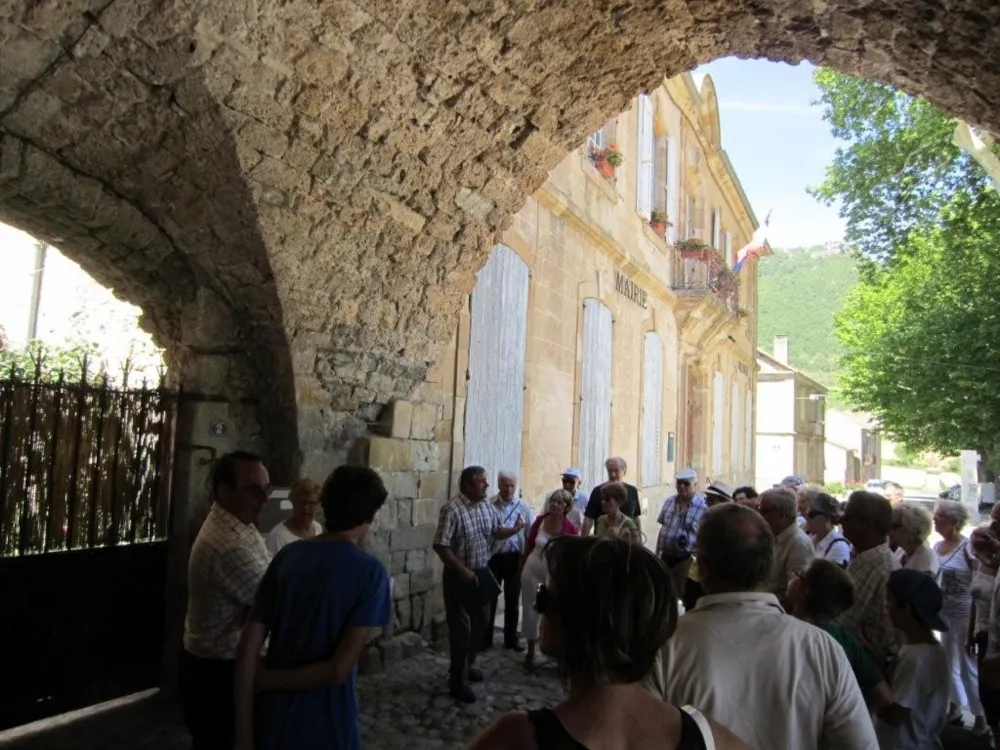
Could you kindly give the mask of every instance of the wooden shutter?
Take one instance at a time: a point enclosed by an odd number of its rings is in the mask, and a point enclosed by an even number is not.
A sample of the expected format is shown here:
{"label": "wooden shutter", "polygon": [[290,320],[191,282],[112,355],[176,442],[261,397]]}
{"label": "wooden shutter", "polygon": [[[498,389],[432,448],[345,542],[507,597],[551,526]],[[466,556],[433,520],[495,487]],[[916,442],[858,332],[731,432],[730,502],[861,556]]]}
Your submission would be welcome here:
{"label": "wooden shutter", "polygon": [[714,207],[712,217],[712,246],[720,250],[723,248],[722,241],[722,214],[721,209],[715,208]]}
{"label": "wooden shutter", "polygon": [[741,423],[742,413],[740,398],[740,391],[738,382],[734,379],[731,385],[730,404],[730,438],[729,471],[731,475],[736,475],[740,468],[742,457],[740,451],[740,441],[742,437],[742,427]]}
{"label": "wooden shutter", "polygon": [[653,109],[651,100],[649,96],[643,94],[638,97],[638,143],[637,186],[637,211],[647,222],[651,218],[652,202],[653,172],[654,139],[653,126]]}
{"label": "wooden shutter", "polygon": [[732,268],[735,264],[735,258],[733,257],[732,238],[732,232],[726,231],[724,237],[724,251],[727,264]]}
{"label": "wooden shutter", "polygon": [[668,136],[655,137],[655,154],[653,176],[653,195],[652,208],[669,215],[668,202]]}
{"label": "wooden shutter", "polygon": [[724,401],[725,397],[724,376],[720,371],[714,371],[713,376],[712,429],[712,479],[718,478],[723,469],[724,423],[725,418]]}
{"label": "wooden shutter", "polygon": [[678,139],[674,136],[667,135],[667,208],[668,218],[672,225],[668,230],[668,238],[671,243],[676,243],[678,239],[678,229],[680,225],[680,179]]}
{"label": "wooden shutter", "polygon": [[500,470],[520,471],[529,276],[529,268],[514,251],[503,245],[496,245],[487,263],[480,272],[472,295],[468,381],[465,427],[465,465],[480,465],[486,468],[491,485]]}
{"label": "wooden shutter", "polygon": [[583,347],[580,422],[580,466],[584,487],[589,489],[605,481],[604,465],[610,451],[612,396],[612,342],[613,326],[611,310],[596,299],[591,298],[584,300]]}
{"label": "wooden shutter", "polygon": [[646,486],[660,485],[661,481],[661,443],[663,380],[663,345],[659,335],[654,332],[647,332],[644,336],[642,411],[642,457],[640,471],[641,482]]}
{"label": "wooden shutter", "polygon": [[744,411],[745,409],[744,422],[744,471],[750,477],[754,471],[753,459],[754,443],[755,438],[753,426],[753,401],[754,397],[753,392],[749,387],[745,389]]}

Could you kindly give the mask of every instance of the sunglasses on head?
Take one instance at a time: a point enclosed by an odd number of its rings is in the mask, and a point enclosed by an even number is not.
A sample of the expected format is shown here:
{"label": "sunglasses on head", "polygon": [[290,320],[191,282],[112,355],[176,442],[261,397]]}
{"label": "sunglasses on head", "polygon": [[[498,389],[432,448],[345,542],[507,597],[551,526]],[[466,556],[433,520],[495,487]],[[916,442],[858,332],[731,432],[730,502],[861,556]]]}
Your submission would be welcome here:
{"label": "sunglasses on head", "polygon": [[553,599],[553,597],[546,584],[542,583],[537,586],[535,595],[534,606],[535,611],[540,615],[544,615],[550,609]]}

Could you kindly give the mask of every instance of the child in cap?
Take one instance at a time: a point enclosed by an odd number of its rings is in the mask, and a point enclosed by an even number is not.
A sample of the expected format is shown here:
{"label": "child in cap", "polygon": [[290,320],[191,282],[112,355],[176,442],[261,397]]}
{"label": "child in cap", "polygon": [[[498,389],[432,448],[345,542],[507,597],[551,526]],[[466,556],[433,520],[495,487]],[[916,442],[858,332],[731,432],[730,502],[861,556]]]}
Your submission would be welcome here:
{"label": "child in cap", "polygon": [[926,573],[911,569],[892,571],[887,582],[887,607],[893,626],[904,635],[905,643],[901,648],[890,681],[895,703],[879,711],[875,723],[880,750],[924,750],[935,747],[947,714],[951,676],[946,653],[932,631],[947,631],[947,626],[941,617],[942,595],[937,583]]}

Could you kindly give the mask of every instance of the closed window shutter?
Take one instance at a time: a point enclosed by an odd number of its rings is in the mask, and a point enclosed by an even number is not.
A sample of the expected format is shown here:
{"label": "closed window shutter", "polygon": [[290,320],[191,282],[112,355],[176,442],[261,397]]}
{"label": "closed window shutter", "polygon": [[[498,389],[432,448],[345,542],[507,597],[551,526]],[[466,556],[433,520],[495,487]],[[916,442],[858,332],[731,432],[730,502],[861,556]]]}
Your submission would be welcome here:
{"label": "closed window shutter", "polygon": [[638,101],[638,150],[639,156],[637,168],[637,212],[647,221],[651,218],[652,202],[654,139],[653,130],[653,112],[651,100],[647,95],[640,95]]}
{"label": "closed window shutter", "polygon": [[732,238],[732,233],[727,231],[724,236],[724,247],[726,262],[731,267],[735,265],[735,258],[733,257]]}
{"label": "closed window shutter", "polygon": [[483,465],[492,484],[500,470],[519,471],[521,455],[529,268],[514,251],[503,245],[496,245],[487,263],[480,272],[472,295],[468,381],[465,427],[465,465]]}
{"label": "closed window shutter", "polygon": [[712,444],[712,473],[714,479],[723,472],[724,422],[725,416],[724,405],[725,391],[723,374],[717,370],[713,375],[712,433],[713,437]]}
{"label": "closed window shutter", "polygon": [[642,460],[640,470],[640,479],[645,486],[659,485],[661,481],[661,439],[663,372],[663,345],[659,335],[654,332],[647,332],[644,336],[644,364],[642,406]]}
{"label": "closed window shutter", "polygon": [[667,136],[667,208],[668,218],[672,225],[668,230],[668,238],[671,243],[676,243],[678,239],[678,228],[680,224],[679,212],[680,208],[680,180],[678,139],[674,136]]}
{"label": "closed window shutter", "polygon": [[653,184],[653,198],[652,205],[653,209],[663,212],[669,216],[668,177],[668,136],[662,136],[655,139],[655,154]]}
{"label": "closed window shutter", "polygon": [[604,464],[610,453],[612,395],[612,338],[613,326],[611,310],[596,299],[591,298],[584,300],[583,345],[580,424],[580,468],[584,487],[590,489],[605,481]]}
{"label": "closed window shutter", "polygon": [[741,422],[742,412],[740,400],[740,391],[738,383],[734,380],[731,385],[730,422],[730,446],[729,469],[731,474],[735,474],[738,470],[741,461],[740,446],[740,441],[742,437],[742,427]]}
{"label": "closed window shutter", "polygon": [[722,249],[721,232],[721,209],[715,208],[713,210],[712,225],[712,245],[717,249]]}
{"label": "closed window shutter", "polygon": [[744,416],[744,471],[748,474],[754,471],[753,460],[754,437],[753,428],[753,393],[750,388],[745,389]]}

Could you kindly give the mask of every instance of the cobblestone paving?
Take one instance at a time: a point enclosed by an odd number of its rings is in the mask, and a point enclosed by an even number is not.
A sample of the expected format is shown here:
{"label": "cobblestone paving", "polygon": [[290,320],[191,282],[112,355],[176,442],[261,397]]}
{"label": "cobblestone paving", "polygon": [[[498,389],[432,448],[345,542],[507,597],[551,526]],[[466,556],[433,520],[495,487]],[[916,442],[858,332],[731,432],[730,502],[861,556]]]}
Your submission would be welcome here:
{"label": "cobblestone paving", "polygon": [[484,682],[472,686],[478,697],[476,704],[464,705],[449,698],[447,687],[447,654],[428,651],[392,666],[386,673],[360,679],[358,689],[362,715],[362,737],[365,750],[393,750],[404,747],[414,750],[448,750],[461,747],[497,714],[514,709],[528,710],[557,703],[564,694],[552,663],[541,661],[532,674],[524,670],[522,654],[495,647],[481,654],[476,664],[486,676]]}
{"label": "cobblestone paving", "polygon": [[[363,747],[367,750],[448,750],[461,747],[497,713],[515,709],[531,709],[556,703],[564,694],[553,665],[542,660],[532,674],[525,671],[522,654],[495,647],[481,655],[476,665],[484,672],[485,680],[473,687],[480,699],[473,705],[460,704],[449,697],[447,689],[448,655],[429,649],[408,659],[390,665],[385,672],[358,678]],[[190,743],[177,707],[172,701],[155,698],[64,726],[57,726],[46,732],[0,745],[15,750],[188,750]]]}

